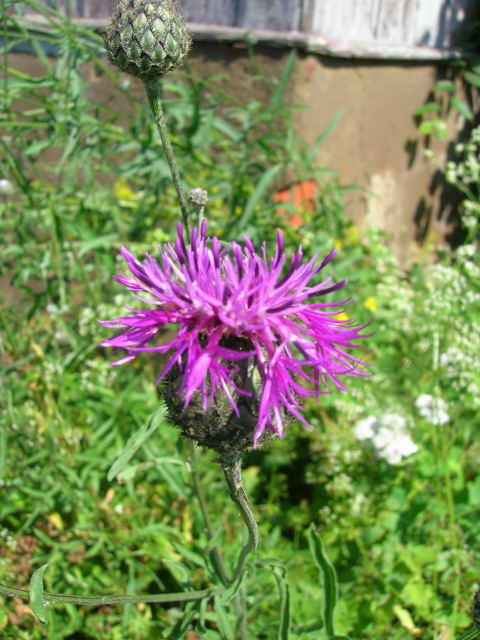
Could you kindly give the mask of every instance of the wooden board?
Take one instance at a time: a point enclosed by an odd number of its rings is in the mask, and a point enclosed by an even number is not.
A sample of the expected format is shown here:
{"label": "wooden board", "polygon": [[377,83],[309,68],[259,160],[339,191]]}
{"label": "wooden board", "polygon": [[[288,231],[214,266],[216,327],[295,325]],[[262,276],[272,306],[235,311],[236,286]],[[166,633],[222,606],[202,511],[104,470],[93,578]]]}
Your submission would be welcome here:
{"label": "wooden board", "polygon": [[[388,51],[407,51],[409,47],[422,51],[426,49],[435,50],[441,57],[452,47],[452,37],[458,28],[472,23],[480,6],[480,0],[176,0],[187,21],[201,27],[206,32],[216,33],[216,27],[274,33],[278,31],[282,42],[290,35],[296,39],[301,38],[306,41],[324,42],[326,50],[344,55],[364,57],[390,57]],[[119,0],[70,0],[70,15],[75,18],[94,21],[108,18]],[[59,7],[66,12],[67,0],[58,0]],[[399,53],[399,57],[415,57],[415,51],[411,56]],[[40,0],[49,4],[50,0]]]}
{"label": "wooden board", "polygon": [[298,0],[237,0],[237,5],[236,24],[231,26],[236,26],[251,29],[263,29],[271,31],[297,31],[301,29],[302,15],[302,2]]}
{"label": "wooden board", "polygon": [[212,24],[232,26],[235,24],[236,16],[236,4],[235,0],[176,0],[177,7],[181,10],[187,21],[192,22],[206,24]]}
{"label": "wooden board", "polygon": [[303,31],[323,36],[328,41],[337,40],[355,42],[375,42],[379,44],[426,46],[443,48],[450,46],[451,37],[453,33],[464,21],[468,7],[472,2],[468,0],[455,0],[451,3],[444,0],[338,0],[332,1],[310,0],[310,5],[303,19]]}

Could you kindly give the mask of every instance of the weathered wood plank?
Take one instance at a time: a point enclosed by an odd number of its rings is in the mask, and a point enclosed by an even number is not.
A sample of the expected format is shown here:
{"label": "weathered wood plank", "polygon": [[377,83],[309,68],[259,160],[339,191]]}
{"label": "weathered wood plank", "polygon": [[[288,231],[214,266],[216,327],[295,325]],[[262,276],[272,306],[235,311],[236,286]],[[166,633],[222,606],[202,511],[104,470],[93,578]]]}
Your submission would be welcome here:
{"label": "weathered wood plank", "polygon": [[277,31],[299,31],[302,19],[302,3],[297,0],[237,0],[237,12],[235,26],[251,29],[261,29]]}
{"label": "weathered wood plank", "polygon": [[181,10],[187,21],[205,24],[229,25],[231,26],[235,24],[235,20],[237,0],[176,0],[177,7]]}
{"label": "weathered wood plank", "polygon": [[[368,57],[371,51],[379,57],[390,57],[387,51],[397,52],[406,51],[408,47],[433,48],[446,51],[452,47],[452,36],[458,27],[470,23],[469,11],[472,15],[480,4],[480,0],[175,0],[188,22],[207,27],[220,27],[282,33],[281,39],[285,39],[285,34],[292,33],[297,37],[302,34],[305,40],[314,39],[314,46],[317,51],[322,40],[329,51],[345,55],[350,51],[355,56]],[[119,0],[40,0],[46,4],[55,5],[64,13],[70,12],[71,17],[94,21],[108,18]],[[394,53],[393,57],[410,57],[400,53]],[[34,15],[31,9],[26,7],[27,14]]]}
{"label": "weathered wood plank", "polygon": [[446,47],[450,45],[452,33],[462,23],[471,0],[455,0],[451,2],[443,0],[339,0],[328,2],[320,0],[309,0],[308,9],[303,18],[303,30],[325,37],[328,41],[357,42],[375,42],[380,44]]}

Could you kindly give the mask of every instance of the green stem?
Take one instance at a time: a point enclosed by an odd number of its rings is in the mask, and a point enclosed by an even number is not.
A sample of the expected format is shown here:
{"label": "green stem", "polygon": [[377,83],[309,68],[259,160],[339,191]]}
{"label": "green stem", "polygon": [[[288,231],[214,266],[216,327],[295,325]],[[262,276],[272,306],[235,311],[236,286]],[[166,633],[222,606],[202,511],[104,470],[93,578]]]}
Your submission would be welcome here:
{"label": "green stem", "polygon": [[220,459],[220,463],[224,472],[231,499],[237,506],[248,530],[249,537],[247,542],[242,549],[238,559],[233,578],[234,583],[241,574],[244,568],[248,555],[252,552],[257,550],[259,542],[258,526],[253,513],[250,503],[243,487],[241,472],[241,455],[234,455],[229,459],[225,456]]}
{"label": "green stem", "polygon": [[[212,597],[223,592],[224,590],[206,589],[204,590],[177,593],[134,595],[121,594],[117,595],[93,596],[82,596],[45,592],[43,594],[43,600],[45,604],[64,603],[91,606],[106,604],[150,603],[184,602],[189,601],[194,601]],[[0,583],[0,594],[18,598],[26,600],[30,600],[29,590],[13,587]]]}
{"label": "green stem", "polygon": [[177,193],[183,221],[187,238],[190,236],[190,213],[186,197],[181,182],[180,175],[170,139],[163,111],[161,97],[160,84],[158,80],[144,81],[145,87],[151,109],[160,134],[176,191]]}

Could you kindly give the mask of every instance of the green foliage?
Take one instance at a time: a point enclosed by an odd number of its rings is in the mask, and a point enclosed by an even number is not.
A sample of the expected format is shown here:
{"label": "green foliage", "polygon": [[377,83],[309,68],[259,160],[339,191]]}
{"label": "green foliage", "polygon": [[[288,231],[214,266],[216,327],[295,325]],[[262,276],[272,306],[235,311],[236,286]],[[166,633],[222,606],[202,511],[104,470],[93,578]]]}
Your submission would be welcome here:
{"label": "green foliage", "polygon": [[[272,239],[274,226],[283,226],[290,247],[302,243],[307,256],[338,246],[334,278],[347,277],[354,304],[342,312],[372,322],[376,333],[364,355],[372,364],[372,379],[355,381],[351,394],[335,394],[307,407],[313,432],[292,424],[285,439],[246,456],[244,479],[260,520],[261,552],[244,577],[224,594],[199,602],[86,607],[51,605],[46,631],[19,601],[1,597],[0,634],[7,640],[106,640],[176,638],[235,639],[235,595],[246,589],[249,637],[261,639],[324,639],[335,634],[358,640],[453,636],[471,624],[469,589],[479,578],[478,504],[480,500],[478,418],[480,340],[478,230],[466,225],[469,241],[454,252],[443,250],[434,264],[428,254],[406,272],[399,269],[379,232],[360,233],[343,215],[344,189],[333,172],[314,167],[322,143],[340,120],[341,112],[311,148],[298,139],[293,124],[294,109],[284,99],[296,57],[292,53],[278,82],[256,75],[271,97],[267,104],[230,97],[226,77],[196,78],[190,70],[165,84],[165,105],[186,186],[208,189],[210,230],[228,239],[247,232],[255,242]],[[104,64],[99,36],[30,1],[47,19],[31,32],[17,15],[2,14],[4,76],[0,85],[1,114],[0,199],[1,256],[0,361],[0,580],[27,588],[32,575],[33,610],[41,618],[42,570],[48,562],[44,590],[78,594],[148,594],[200,590],[220,585],[213,549],[220,546],[230,575],[243,542],[238,517],[228,498],[220,471],[206,453],[197,466],[215,531],[210,540],[192,484],[187,452],[175,429],[165,422],[152,383],[161,365],[153,354],[113,369],[97,345],[104,333],[96,319],[115,317],[132,302],[110,278],[123,268],[116,256],[121,243],[138,255],[171,237],[179,212],[158,136],[136,88]],[[447,171],[447,179],[465,194],[464,214],[478,201],[476,132]],[[321,185],[312,207],[286,203],[283,216],[271,197],[287,167],[298,182],[314,178]],[[392,463],[379,439],[396,419],[419,450]],[[41,69],[38,76],[14,69],[9,58],[13,45],[30,43]],[[88,99],[92,82],[112,82],[131,113]],[[435,90],[465,117],[450,81],[440,81]],[[359,439],[359,420],[376,419],[381,431]],[[416,114],[426,120],[444,113],[432,104]],[[388,442],[401,448],[400,435],[391,429]],[[431,397],[437,404],[419,405],[421,395]],[[302,226],[290,225],[288,217],[302,216]],[[321,533],[321,544],[309,527],[312,522]],[[323,585],[315,561],[323,570]]]}

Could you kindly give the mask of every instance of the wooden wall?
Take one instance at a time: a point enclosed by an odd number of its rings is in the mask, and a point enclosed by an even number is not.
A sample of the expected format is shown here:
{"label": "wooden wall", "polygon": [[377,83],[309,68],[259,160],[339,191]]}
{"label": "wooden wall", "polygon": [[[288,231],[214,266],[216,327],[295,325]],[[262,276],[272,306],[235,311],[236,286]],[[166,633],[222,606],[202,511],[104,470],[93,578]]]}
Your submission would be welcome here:
{"label": "wooden wall", "polygon": [[[282,32],[292,32],[324,39],[327,44],[354,51],[374,45],[382,46],[387,46],[423,47],[447,50],[452,46],[452,36],[460,26],[469,24],[472,18],[480,19],[480,0],[176,0],[189,23],[255,31]],[[118,0],[70,0],[70,12],[73,17],[88,19],[107,19]],[[66,0],[59,0],[61,5],[66,6]],[[212,30],[212,38],[220,32]],[[51,0],[41,0],[52,4]]]}

